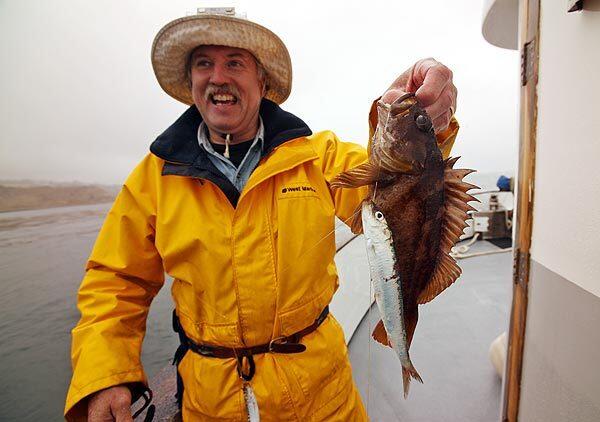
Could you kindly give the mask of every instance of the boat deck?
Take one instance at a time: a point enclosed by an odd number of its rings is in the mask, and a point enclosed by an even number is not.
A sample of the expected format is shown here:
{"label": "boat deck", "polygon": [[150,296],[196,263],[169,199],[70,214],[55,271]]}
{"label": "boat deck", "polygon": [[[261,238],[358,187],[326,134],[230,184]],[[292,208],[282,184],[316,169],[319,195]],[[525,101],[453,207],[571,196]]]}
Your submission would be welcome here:
{"label": "boat deck", "polygon": [[[491,342],[508,327],[512,289],[512,252],[463,259],[458,262],[464,273],[458,281],[430,303],[419,307],[420,317],[410,351],[412,362],[425,383],[412,382],[408,398],[404,400],[400,363],[394,352],[371,339],[370,333],[379,319],[377,307],[373,306],[358,326],[349,343],[350,356],[354,376],[371,420],[380,421],[440,422],[445,421],[482,422],[499,420],[502,382],[489,360],[488,353]],[[476,252],[499,249],[489,242],[481,241],[474,244],[469,252]],[[356,238],[353,243],[363,239]]]}

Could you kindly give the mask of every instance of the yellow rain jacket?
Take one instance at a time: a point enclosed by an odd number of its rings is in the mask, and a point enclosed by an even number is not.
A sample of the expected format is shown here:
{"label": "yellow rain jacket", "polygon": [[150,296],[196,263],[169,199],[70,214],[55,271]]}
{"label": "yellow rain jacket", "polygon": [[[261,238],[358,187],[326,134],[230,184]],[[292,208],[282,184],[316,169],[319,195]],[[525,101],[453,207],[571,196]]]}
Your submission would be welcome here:
{"label": "yellow rain jacket", "polygon": [[[86,274],[79,291],[78,304],[82,317],[72,333],[73,376],[66,402],[65,415],[69,420],[85,420],[87,396],[104,388],[125,383],[148,383],[139,359],[149,305],[163,284],[165,272],[174,278],[172,294],[180,322],[188,337],[197,343],[241,348],[266,343],[275,338],[292,334],[312,324],[328,303],[339,285],[335,264],[334,216],[347,220],[365,195],[366,189],[344,189],[332,193],[328,183],[337,174],[364,162],[367,157],[363,146],[342,142],[330,131],[313,134],[303,121],[264,99],[260,111],[265,127],[265,149],[263,157],[240,194],[214,167],[197,142],[196,132],[201,118],[194,105],[152,144],[151,151],[131,173],[107,216],[86,267]],[[301,339],[307,350],[296,354],[268,354],[255,355],[256,373],[251,382],[264,421],[364,421],[367,417],[353,381],[343,331],[331,313],[317,330]],[[205,357],[188,350],[178,368],[185,386],[182,408],[184,420],[246,420],[242,384],[236,372],[236,360]],[[446,156],[453,144],[456,126],[441,136]]]}

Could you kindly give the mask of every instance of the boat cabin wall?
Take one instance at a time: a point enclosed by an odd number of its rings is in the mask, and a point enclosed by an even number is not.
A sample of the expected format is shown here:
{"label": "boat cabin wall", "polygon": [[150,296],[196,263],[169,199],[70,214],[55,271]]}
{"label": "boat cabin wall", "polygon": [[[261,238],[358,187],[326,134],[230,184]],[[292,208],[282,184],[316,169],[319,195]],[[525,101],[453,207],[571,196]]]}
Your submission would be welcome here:
{"label": "boat cabin wall", "polygon": [[583,12],[567,13],[566,1],[542,0],[540,10],[538,104],[533,226],[527,317],[521,386],[519,421],[583,421],[600,420],[600,365],[597,360],[600,347],[600,67],[600,13],[597,0],[585,0]]}

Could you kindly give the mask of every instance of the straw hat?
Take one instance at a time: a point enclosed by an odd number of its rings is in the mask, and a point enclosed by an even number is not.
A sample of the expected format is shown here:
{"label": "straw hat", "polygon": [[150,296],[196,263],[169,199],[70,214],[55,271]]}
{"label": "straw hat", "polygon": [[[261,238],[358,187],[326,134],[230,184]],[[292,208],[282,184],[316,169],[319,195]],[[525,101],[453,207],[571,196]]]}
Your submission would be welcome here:
{"label": "straw hat", "polygon": [[292,72],[291,61],[287,48],[278,36],[263,26],[234,15],[230,8],[225,10],[230,13],[226,15],[209,11],[177,19],[164,26],[156,36],[153,43],[151,56],[153,68],[158,82],[165,92],[177,100],[189,105],[193,104],[186,69],[186,64],[190,54],[198,45],[221,45],[245,49],[252,53],[266,70],[268,88],[265,97],[279,104],[283,103],[289,95],[291,90]]}

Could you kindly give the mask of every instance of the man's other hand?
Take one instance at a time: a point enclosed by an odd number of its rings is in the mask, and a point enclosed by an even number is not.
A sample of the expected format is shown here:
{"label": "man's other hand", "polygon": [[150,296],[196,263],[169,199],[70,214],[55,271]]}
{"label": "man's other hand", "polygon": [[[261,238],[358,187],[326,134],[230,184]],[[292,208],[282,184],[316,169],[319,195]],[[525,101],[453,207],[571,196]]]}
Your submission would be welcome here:
{"label": "man's other hand", "polygon": [[389,104],[407,92],[414,92],[417,99],[426,110],[433,122],[435,133],[441,132],[447,128],[456,108],[457,90],[452,81],[453,74],[449,68],[432,58],[427,58],[418,61],[395,80],[382,97],[382,101]]}
{"label": "man's other hand", "polygon": [[127,386],[118,385],[100,391],[92,395],[89,400],[88,407],[88,422],[106,422],[110,421],[123,422],[132,422],[133,420],[130,409],[132,397],[130,390]]}

